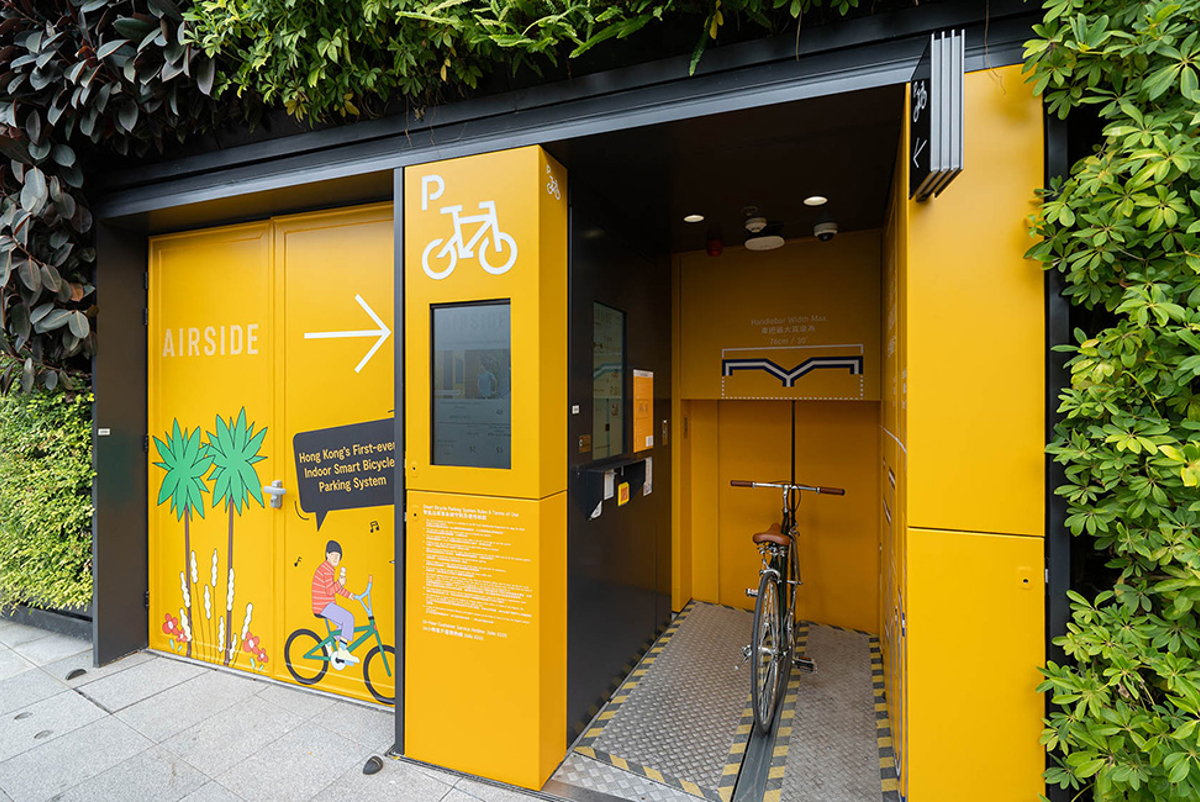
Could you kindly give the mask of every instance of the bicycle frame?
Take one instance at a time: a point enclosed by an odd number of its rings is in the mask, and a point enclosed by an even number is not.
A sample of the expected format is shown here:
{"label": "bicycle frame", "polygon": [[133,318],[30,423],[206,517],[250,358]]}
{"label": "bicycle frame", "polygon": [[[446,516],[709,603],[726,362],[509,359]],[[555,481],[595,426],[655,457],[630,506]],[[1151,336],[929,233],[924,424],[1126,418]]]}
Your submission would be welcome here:
{"label": "bicycle frame", "polygon": [[[439,258],[454,246],[460,259],[473,257],[475,247],[487,233],[492,232],[494,243],[499,241],[499,231],[498,218],[495,201],[485,201],[478,204],[479,208],[485,210],[486,214],[466,216],[461,215],[462,205],[443,207],[439,210],[441,214],[451,214],[455,233],[438,252]],[[483,223],[470,240],[466,241],[463,235],[463,225]]]}
{"label": "bicycle frame", "polygon": [[795,655],[796,606],[797,590],[802,583],[800,577],[797,536],[797,513],[803,491],[844,496],[845,491],[839,488],[800,485],[780,482],[768,483],[734,480],[730,484],[736,487],[769,487],[782,490],[782,506],[779,529],[755,537],[762,560],[757,590],[747,589],[747,595],[757,599],[754,612],[751,644],[743,648],[743,663],[752,658],[751,689],[755,720],[762,733],[768,731],[775,714],[781,678],[786,675],[789,659],[796,668],[811,673],[816,671],[816,663],[807,657]]}
{"label": "bicycle frame", "polygon": [[[371,589],[369,585],[364,597],[358,600],[368,614],[368,624],[363,626],[356,626],[354,631],[355,635],[363,633],[347,646],[347,651],[354,652],[373,635],[380,650],[387,676],[392,677],[391,667],[388,662],[386,652],[383,648],[383,643],[375,623],[370,597]],[[304,658],[330,662],[330,657],[324,648],[333,645],[335,636],[329,620],[325,619],[328,635],[305,654]]]}

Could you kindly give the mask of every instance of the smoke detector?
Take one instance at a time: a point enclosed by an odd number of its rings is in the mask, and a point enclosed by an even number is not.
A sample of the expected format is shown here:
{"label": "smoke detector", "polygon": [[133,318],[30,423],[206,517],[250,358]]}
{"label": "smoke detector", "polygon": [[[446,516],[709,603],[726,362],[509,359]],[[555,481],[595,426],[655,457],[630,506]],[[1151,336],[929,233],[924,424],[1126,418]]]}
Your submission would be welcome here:
{"label": "smoke detector", "polygon": [[759,251],[772,250],[780,247],[785,243],[781,235],[783,223],[779,221],[768,221],[766,217],[759,215],[757,207],[748,206],[743,209],[745,217],[744,225],[747,235],[744,244],[748,250]]}

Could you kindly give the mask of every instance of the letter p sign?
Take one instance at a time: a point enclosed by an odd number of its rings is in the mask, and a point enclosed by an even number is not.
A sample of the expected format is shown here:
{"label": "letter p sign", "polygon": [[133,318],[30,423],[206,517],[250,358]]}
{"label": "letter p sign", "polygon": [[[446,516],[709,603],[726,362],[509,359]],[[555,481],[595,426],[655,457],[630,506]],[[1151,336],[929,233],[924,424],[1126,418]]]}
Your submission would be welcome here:
{"label": "letter p sign", "polygon": [[427,211],[429,202],[440,198],[444,192],[445,188],[444,179],[440,176],[435,174],[432,174],[422,177],[421,190],[421,196],[422,202],[421,207],[422,211]]}

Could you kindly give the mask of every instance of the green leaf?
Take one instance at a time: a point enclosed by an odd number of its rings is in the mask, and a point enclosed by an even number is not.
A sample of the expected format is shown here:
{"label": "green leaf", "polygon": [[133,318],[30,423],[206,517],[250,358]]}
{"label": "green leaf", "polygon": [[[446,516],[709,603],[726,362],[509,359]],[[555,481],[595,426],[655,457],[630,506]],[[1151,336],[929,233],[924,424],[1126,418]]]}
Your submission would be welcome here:
{"label": "green leaf", "polygon": [[137,122],[139,112],[136,103],[130,102],[126,102],[121,105],[117,112],[118,122],[125,131],[132,133]]}
{"label": "green leaf", "polygon": [[78,311],[70,312],[69,322],[69,327],[72,334],[80,339],[84,339],[90,333],[90,326],[86,315],[82,312]]}
{"label": "green leaf", "polygon": [[104,59],[110,56],[123,46],[128,43],[127,39],[121,38],[108,41],[100,46],[96,51],[97,58]]}
{"label": "green leaf", "polygon": [[18,275],[22,283],[31,291],[37,293],[41,288],[41,275],[39,267],[31,260],[27,259],[23,259],[19,265],[18,270]]}
{"label": "green leaf", "polygon": [[122,36],[131,40],[137,40],[142,39],[145,35],[158,27],[154,22],[146,20],[131,18],[121,18],[113,22],[113,28]]}
{"label": "green leaf", "polygon": [[31,213],[36,214],[45,203],[47,199],[47,188],[44,174],[38,167],[31,167],[26,170],[24,184],[20,195],[21,206]]}

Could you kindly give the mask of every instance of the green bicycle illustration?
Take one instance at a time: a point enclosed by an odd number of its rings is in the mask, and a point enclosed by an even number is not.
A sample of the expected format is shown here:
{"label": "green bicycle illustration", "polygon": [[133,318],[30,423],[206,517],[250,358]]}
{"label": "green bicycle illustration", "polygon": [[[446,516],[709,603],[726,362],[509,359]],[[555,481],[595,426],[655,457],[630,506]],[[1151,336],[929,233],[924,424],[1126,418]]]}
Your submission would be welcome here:
{"label": "green bicycle illustration", "polygon": [[284,648],[285,663],[292,676],[298,683],[308,686],[317,684],[326,674],[331,664],[339,671],[358,659],[348,655],[355,652],[364,644],[373,639],[375,643],[362,661],[364,683],[374,698],[385,704],[394,704],[396,697],[383,695],[377,688],[387,680],[394,681],[395,648],[383,644],[375,622],[371,600],[373,577],[369,577],[366,591],[353,597],[363,605],[368,617],[368,625],[354,627],[354,641],[342,647],[337,642],[337,634],[327,617],[316,615],[326,623],[327,634],[323,639],[310,629],[300,628],[290,634]]}

